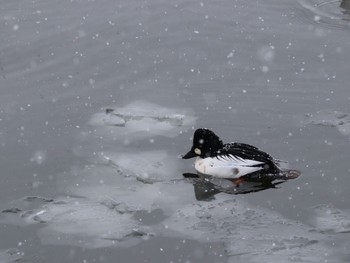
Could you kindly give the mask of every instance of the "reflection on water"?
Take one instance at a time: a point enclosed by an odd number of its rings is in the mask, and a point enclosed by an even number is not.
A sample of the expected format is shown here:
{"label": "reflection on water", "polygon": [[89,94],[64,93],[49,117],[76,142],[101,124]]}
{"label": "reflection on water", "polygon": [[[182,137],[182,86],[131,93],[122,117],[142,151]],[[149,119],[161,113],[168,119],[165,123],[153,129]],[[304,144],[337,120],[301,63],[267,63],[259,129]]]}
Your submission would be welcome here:
{"label": "reflection on water", "polygon": [[[190,173],[185,173],[182,175],[190,181],[193,184],[195,197],[199,201],[209,201],[214,199],[216,194],[223,193],[235,195],[253,193],[258,192],[276,187],[284,182],[289,179],[270,181],[243,181],[238,185],[232,180],[226,179],[205,177]],[[296,177],[290,178],[295,179]]]}
{"label": "reflection on water", "polygon": [[212,182],[206,179],[195,179],[191,182],[194,187],[194,191],[196,199],[200,201],[209,201],[213,199],[216,194],[220,193],[224,193],[236,195],[241,194],[245,194],[257,192],[272,188],[276,188],[276,186],[284,182],[280,182],[271,183],[247,182],[243,183],[238,187],[234,184],[230,187],[223,187]]}

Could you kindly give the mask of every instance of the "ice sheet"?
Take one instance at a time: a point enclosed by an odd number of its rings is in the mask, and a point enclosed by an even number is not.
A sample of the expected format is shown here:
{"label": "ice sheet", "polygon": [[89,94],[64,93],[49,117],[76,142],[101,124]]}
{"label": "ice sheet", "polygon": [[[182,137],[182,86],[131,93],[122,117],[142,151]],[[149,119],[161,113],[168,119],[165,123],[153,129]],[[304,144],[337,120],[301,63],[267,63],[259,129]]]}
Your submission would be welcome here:
{"label": "ice sheet", "polygon": [[[331,257],[332,253],[326,245],[322,231],[314,231],[315,227],[322,229],[320,225],[310,227],[284,217],[271,210],[251,206],[244,198],[226,194],[219,194],[209,202],[197,201],[194,196],[193,187],[185,180],[167,180],[159,182],[147,183],[140,182],[136,177],[126,176],[121,172],[116,172],[116,168],[108,164],[101,164],[74,168],[71,172],[60,175],[60,188],[71,195],[58,197],[53,200],[33,197],[20,200],[16,203],[12,203],[12,210],[4,213],[19,216],[25,224],[41,224],[42,226],[37,235],[44,244],[71,245],[87,248],[110,247],[130,247],[138,243],[156,236],[163,237],[174,237],[193,240],[201,242],[219,242],[224,244],[227,255],[235,262],[323,262]],[[16,209],[22,202],[34,204],[27,209],[23,208]],[[157,219],[150,215],[158,215]],[[71,181],[66,180],[71,177]]]}
{"label": "ice sheet", "polygon": [[344,211],[337,208],[332,205],[319,205],[313,208],[314,216],[311,224],[315,227],[315,231],[322,233],[350,233],[350,214],[348,211]]}
{"label": "ice sheet", "polygon": [[196,118],[189,109],[180,109],[164,107],[156,104],[144,101],[135,101],[123,107],[106,107],[103,112],[97,113],[92,116],[89,122],[89,124],[96,127],[96,132],[106,138],[112,138],[116,140],[123,141],[132,139],[133,140],[152,137],[158,135],[169,137],[175,137],[182,131],[191,127],[195,124]]}
{"label": "ice sheet", "polygon": [[24,254],[19,250],[15,248],[11,248],[9,249],[1,249],[0,252],[0,262],[3,263],[9,263],[18,262],[22,259]]}
{"label": "ice sheet", "polygon": [[[195,240],[201,242],[216,242],[224,245],[231,262],[323,262],[330,259],[334,253],[330,251],[324,231],[335,224],[334,232],[347,232],[349,227],[347,213],[330,212],[331,216],[322,209],[315,210],[313,225],[309,226],[287,218],[271,210],[253,206],[240,196],[218,193],[208,201],[196,201],[193,185],[180,176],[180,161],[174,154],[155,144],[152,150],[145,150],[137,144],[123,144],[118,148],[111,147],[102,150],[98,148],[102,141],[103,148],[111,139],[120,142],[131,139],[136,140],[159,136],[171,137],[177,135],[185,127],[189,128],[191,121],[187,122],[187,115],[178,119],[175,114],[179,110],[162,108],[149,103],[135,102],[123,108],[109,110],[106,114],[117,113],[116,125],[108,125],[105,121],[99,122],[101,115],[94,115],[90,124],[95,125],[93,130],[85,130],[80,133],[79,143],[94,152],[87,165],[75,166],[69,171],[55,176],[60,196],[50,197],[26,197],[12,202],[1,211],[0,221],[16,224],[37,224],[41,226],[38,235],[42,243],[46,244],[79,246],[85,248],[116,247],[131,247],[138,243],[155,237],[172,237]],[[150,130],[145,129],[145,123],[149,123]],[[155,113],[164,110],[160,116]]]}
{"label": "ice sheet", "polygon": [[340,111],[334,110],[329,109],[329,110],[318,111],[318,112],[311,114],[306,114],[308,124],[323,126],[328,127],[333,127],[337,128],[340,133],[346,136],[350,136],[350,118],[349,114]]}

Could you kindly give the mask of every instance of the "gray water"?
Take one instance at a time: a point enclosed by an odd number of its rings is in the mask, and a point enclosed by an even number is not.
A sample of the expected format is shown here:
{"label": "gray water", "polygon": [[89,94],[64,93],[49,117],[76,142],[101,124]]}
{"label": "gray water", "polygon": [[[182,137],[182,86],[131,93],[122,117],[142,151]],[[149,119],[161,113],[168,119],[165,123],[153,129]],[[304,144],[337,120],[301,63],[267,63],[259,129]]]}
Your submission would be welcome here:
{"label": "gray water", "polygon": [[[0,3],[0,86],[0,162],[1,172],[0,197],[0,262],[322,262],[350,262],[349,151],[350,123],[349,94],[350,72],[350,1],[297,0],[235,1],[112,1],[108,0],[94,1],[25,1],[13,0]],[[182,173],[194,173],[193,160],[182,160],[178,157],[190,149],[192,132],[199,127],[211,128],[225,141],[245,142],[257,146],[275,157],[289,162],[289,167],[303,172],[300,178],[283,183],[276,188],[243,195],[218,193],[205,200],[199,200],[193,181],[183,178]],[[106,114],[105,109],[113,109],[115,114]]]}

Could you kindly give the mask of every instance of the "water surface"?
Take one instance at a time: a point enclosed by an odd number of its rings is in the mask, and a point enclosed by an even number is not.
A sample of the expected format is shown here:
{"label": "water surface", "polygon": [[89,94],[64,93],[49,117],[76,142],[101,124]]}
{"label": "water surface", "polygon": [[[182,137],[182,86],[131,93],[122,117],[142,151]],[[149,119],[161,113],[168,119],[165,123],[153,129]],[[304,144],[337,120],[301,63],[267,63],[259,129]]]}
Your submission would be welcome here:
{"label": "water surface", "polygon": [[[1,55],[0,138],[1,164],[0,207],[0,241],[0,262],[53,262],[69,262],[151,262],[349,262],[350,207],[348,203],[350,112],[349,76],[350,18],[348,1],[301,0],[297,1],[170,1],[39,1],[25,2],[17,0],[3,3],[0,8]],[[193,132],[196,127],[212,128],[225,141],[245,142],[259,147],[279,159],[289,161],[289,167],[303,171],[300,178],[263,191],[242,195],[218,193],[208,200],[197,200],[192,182],[181,174],[195,172],[191,162],[177,158],[189,149]],[[112,118],[105,116],[105,109],[113,109],[117,116]]]}

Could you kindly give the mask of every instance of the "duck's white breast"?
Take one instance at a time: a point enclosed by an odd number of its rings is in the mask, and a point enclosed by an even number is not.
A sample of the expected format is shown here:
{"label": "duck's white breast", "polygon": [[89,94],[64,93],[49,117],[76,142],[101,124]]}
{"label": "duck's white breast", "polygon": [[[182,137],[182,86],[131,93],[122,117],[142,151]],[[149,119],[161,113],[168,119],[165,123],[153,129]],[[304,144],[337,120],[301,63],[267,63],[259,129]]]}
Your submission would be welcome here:
{"label": "duck's white breast", "polygon": [[243,159],[235,156],[229,155],[231,156],[219,157],[214,157],[202,158],[198,157],[195,162],[195,169],[200,173],[213,176],[214,177],[226,178],[230,178],[235,179],[243,176],[263,169],[262,167],[254,167],[257,165],[263,164],[263,162],[255,161],[256,160]]}

